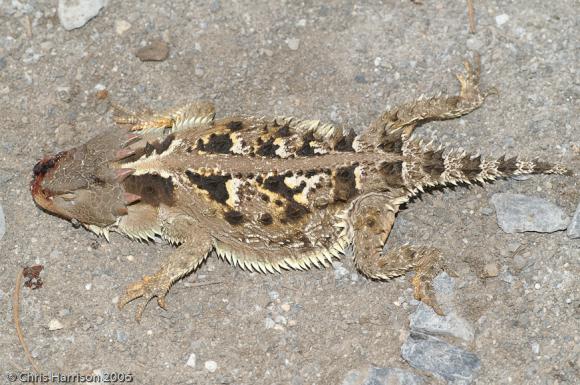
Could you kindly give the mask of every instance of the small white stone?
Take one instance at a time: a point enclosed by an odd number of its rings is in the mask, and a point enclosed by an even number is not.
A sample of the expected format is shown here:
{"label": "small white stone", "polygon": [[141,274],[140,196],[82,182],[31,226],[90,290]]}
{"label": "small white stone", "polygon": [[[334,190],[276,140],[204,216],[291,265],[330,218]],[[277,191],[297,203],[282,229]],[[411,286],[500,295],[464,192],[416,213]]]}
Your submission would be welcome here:
{"label": "small white stone", "polygon": [[288,46],[291,50],[297,50],[299,47],[300,43],[300,39],[294,38],[289,38],[291,39],[287,39],[286,42]]}
{"label": "small white stone", "polygon": [[192,368],[195,368],[196,364],[196,357],[195,353],[191,353],[188,358],[187,363],[186,361],[186,366],[188,366]]}
{"label": "small white stone", "polygon": [[122,35],[133,26],[127,21],[125,20],[116,20],[115,23],[115,30],[118,35]]}
{"label": "small white stone", "polygon": [[286,303],[285,303],[280,306],[281,308],[284,312],[288,312],[291,308],[290,304]]}
{"label": "small white stone", "polygon": [[85,289],[87,290],[91,290],[92,286],[92,283],[88,283],[86,284],[85,285]]}
{"label": "small white stone", "polygon": [[132,255],[127,255],[126,258],[128,261],[133,262],[135,259],[136,258]]}
{"label": "small white stone", "polygon": [[211,360],[204,362],[204,366],[206,370],[212,373],[216,371],[218,366],[216,362]]}
{"label": "small white stone", "polygon": [[532,350],[534,354],[539,354],[540,348],[539,344],[537,342],[533,342],[532,345]]}
{"label": "small white stone", "polygon": [[265,327],[266,329],[270,329],[274,327],[275,325],[275,321],[270,318],[266,318],[265,323]]}
{"label": "small white stone", "polygon": [[495,20],[497,25],[500,26],[506,23],[509,19],[509,15],[506,14],[496,15]]}
{"label": "small white stone", "polygon": [[381,62],[382,62],[382,58],[380,57],[376,57],[374,60],[374,66],[376,67],[380,66]]}
{"label": "small white stone", "polygon": [[105,6],[105,0],[58,0],[58,15],[60,23],[66,30],[70,30],[81,27],[98,14],[101,9]]}
{"label": "small white stone", "polygon": [[540,283],[536,283],[534,286],[535,289],[538,290],[542,287],[541,286]]}
{"label": "small white stone", "polygon": [[63,329],[64,327],[60,321],[56,319],[52,319],[49,321],[48,328],[51,331]]}

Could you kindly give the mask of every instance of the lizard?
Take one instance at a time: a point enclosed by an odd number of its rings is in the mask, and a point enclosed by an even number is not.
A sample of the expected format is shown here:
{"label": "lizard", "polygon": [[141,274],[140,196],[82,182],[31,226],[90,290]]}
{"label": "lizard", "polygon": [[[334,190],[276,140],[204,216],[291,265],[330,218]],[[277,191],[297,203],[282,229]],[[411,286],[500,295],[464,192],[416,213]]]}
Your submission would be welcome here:
{"label": "lizard", "polygon": [[43,158],[34,166],[31,193],[36,204],[45,211],[81,225],[108,240],[111,230],[135,240],[148,241],[158,236],[177,247],[156,272],[128,285],[117,303],[120,309],[130,302],[139,299],[134,318],[139,321],[148,303],[155,297],[160,308],[166,309],[165,297],[174,283],[197,269],[212,252],[229,263],[246,270],[267,273],[327,266],[343,255],[346,248],[352,246],[355,267],[362,275],[375,280],[386,280],[414,271],[411,281],[415,298],[429,305],[439,314],[444,314],[435,298],[431,280],[446,267],[440,252],[436,247],[405,244],[383,250],[400,208],[426,189],[439,186],[490,182],[498,178],[527,174],[571,175],[572,171],[561,165],[538,160],[524,160],[516,157],[488,159],[418,140],[413,134],[416,127],[427,121],[458,118],[480,107],[492,91],[480,91],[480,64],[477,57],[474,65],[465,60],[465,72],[457,75],[460,87],[458,95],[442,95],[411,101],[385,111],[361,133],[319,121],[285,117],[271,118],[240,115],[216,119],[213,103],[200,101],[159,113],[135,113],[118,107],[113,115],[116,126],[98,135],[81,146]]}

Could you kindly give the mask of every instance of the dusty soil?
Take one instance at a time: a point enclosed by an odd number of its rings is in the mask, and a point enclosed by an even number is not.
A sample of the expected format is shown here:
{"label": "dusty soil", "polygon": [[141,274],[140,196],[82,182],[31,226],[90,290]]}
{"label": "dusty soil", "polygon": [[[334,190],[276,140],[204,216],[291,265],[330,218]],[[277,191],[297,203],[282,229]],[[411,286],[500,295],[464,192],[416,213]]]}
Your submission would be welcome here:
{"label": "dusty soil", "polygon": [[[482,108],[461,119],[427,124],[418,129],[419,136],[484,154],[515,154],[565,162],[578,170],[580,162],[572,147],[580,145],[578,122],[577,27],[575,2],[530,0],[488,1],[477,7],[478,29],[475,35],[468,34],[465,2],[425,1],[420,6],[409,1],[319,2],[255,1],[112,1],[82,28],[65,32],[56,15],[56,1],[0,1],[0,103],[2,112],[0,154],[0,201],[6,217],[6,234],[0,242],[0,374],[30,370],[12,323],[12,297],[17,273],[23,266],[44,265],[42,289],[23,288],[20,302],[22,326],[33,357],[44,372],[77,373],[131,373],[138,384],[340,384],[349,370],[370,365],[401,368],[425,376],[429,384],[437,380],[408,366],[399,351],[409,332],[409,316],[415,309],[408,276],[381,284],[349,274],[342,278],[332,269],[264,275],[238,270],[212,257],[197,272],[176,284],[167,298],[167,312],[150,303],[140,325],[133,320],[134,305],[118,312],[115,301],[126,284],[154,271],[171,247],[135,243],[115,234],[109,242],[37,209],[28,191],[32,167],[41,156],[80,144],[111,125],[111,100],[132,107],[164,108],[206,98],[217,104],[219,114],[292,115],[329,121],[361,130],[388,106],[443,91],[456,92],[454,74],[462,70],[462,60],[476,47],[483,60],[482,88],[497,86],[500,95],[490,97]],[[474,384],[571,384],[578,373],[579,241],[568,238],[564,232],[505,234],[498,228],[489,199],[493,193],[506,191],[541,197],[562,207],[571,216],[579,200],[579,178],[538,176],[522,181],[510,179],[483,186],[449,189],[423,195],[402,211],[389,243],[409,242],[440,247],[450,267],[457,272],[455,310],[475,328],[475,340],[455,343],[476,354],[483,363]],[[163,62],[141,62],[134,53],[157,38],[166,41],[171,51]],[[484,265],[497,264],[500,276],[483,278]],[[355,273],[349,257],[344,258],[345,267]]]}

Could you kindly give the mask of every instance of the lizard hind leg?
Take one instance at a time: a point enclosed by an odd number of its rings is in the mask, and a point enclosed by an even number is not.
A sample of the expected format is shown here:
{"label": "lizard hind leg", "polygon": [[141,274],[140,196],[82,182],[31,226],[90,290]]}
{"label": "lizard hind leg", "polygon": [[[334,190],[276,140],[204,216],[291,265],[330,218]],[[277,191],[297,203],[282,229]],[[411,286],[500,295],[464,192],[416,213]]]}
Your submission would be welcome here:
{"label": "lizard hind leg", "polygon": [[394,248],[383,253],[382,250],[393,225],[398,208],[389,204],[387,198],[376,195],[367,198],[363,197],[353,209],[350,219],[354,233],[353,241],[355,265],[362,274],[372,279],[385,280],[402,275],[414,269],[415,275],[411,281],[414,288],[414,297],[428,305],[439,315],[444,314],[435,298],[432,284],[432,280],[442,269],[440,253],[437,249],[429,247],[417,247],[406,245]]}
{"label": "lizard hind leg", "polygon": [[215,114],[215,107],[211,102],[203,101],[195,101],[181,107],[175,108],[159,113],[155,113],[148,111],[137,113],[115,104],[113,106],[114,112],[113,119],[116,124],[129,126],[130,131],[141,133],[160,133],[165,134],[209,123],[213,121]]}
{"label": "lizard hind leg", "polygon": [[467,114],[480,107],[488,96],[498,91],[494,88],[481,93],[479,86],[480,74],[480,60],[479,55],[475,55],[474,64],[464,60],[465,73],[456,75],[460,85],[459,95],[440,95],[428,98],[421,97],[416,100],[395,107],[385,112],[375,121],[369,127],[361,136],[361,141],[373,145],[377,145],[388,151],[397,152],[398,148],[393,148],[402,135],[410,136],[418,124],[432,120],[440,120],[456,118]]}

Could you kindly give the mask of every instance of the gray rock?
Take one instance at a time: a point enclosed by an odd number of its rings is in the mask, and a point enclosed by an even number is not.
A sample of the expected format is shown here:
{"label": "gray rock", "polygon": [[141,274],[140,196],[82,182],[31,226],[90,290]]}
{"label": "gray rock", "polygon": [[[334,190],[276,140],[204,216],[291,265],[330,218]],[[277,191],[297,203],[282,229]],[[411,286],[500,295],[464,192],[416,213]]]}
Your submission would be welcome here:
{"label": "gray rock", "polygon": [[474,332],[473,328],[468,322],[453,311],[449,312],[444,316],[440,316],[435,313],[432,308],[422,303],[420,303],[415,312],[410,315],[410,328],[414,331],[435,335],[446,335],[460,338],[466,341],[472,341],[474,337]]}
{"label": "gray rock", "polygon": [[386,368],[368,367],[370,368],[357,369],[349,371],[343,380],[342,385],[389,385],[393,384],[404,385],[420,385],[425,383],[423,378],[410,372],[397,368]]}
{"label": "gray rock", "polygon": [[580,238],[580,203],[579,203],[571,221],[569,225],[568,224],[567,233],[568,237],[573,238],[573,239]]}
{"label": "gray rock", "polygon": [[431,372],[454,384],[469,384],[473,379],[481,364],[479,358],[474,354],[455,346],[449,344],[439,339],[420,333],[412,332],[401,348],[401,356],[414,368]]}
{"label": "gray rock", "polygon": [[501,193],[492,195],[491,201],[495,207],[498,224],[503,231],[507,233],[525,232],[529,231],[547,233],[553,232],[566,229],[569,219],[563,210],[559,207],[543,199],[518,194]]}
{"label": "gray rock", "polygon": [[96,16],[103,7],[104,7],[106,0],[59,0],[58,5],[58,16],[61,24],[66,30],[70,30],[82,27],[91,19]]}
{"label": "gray rock", "polygon": [[3,209],[1,205],[0,206],[0,240],[2,239],[5,234],[6,230],[6,224]]}

